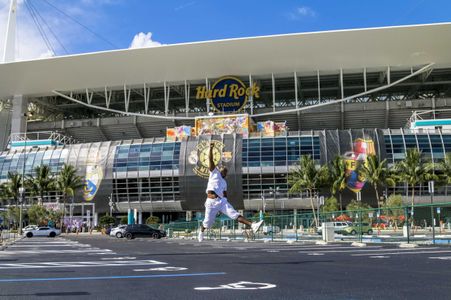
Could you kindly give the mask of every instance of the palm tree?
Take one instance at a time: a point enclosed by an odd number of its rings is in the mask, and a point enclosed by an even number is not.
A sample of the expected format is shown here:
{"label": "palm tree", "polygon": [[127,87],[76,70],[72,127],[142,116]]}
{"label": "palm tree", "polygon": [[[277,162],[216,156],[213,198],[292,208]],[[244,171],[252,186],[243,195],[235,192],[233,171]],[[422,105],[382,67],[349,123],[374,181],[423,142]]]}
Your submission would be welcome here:
{"label": "palm tree", "polygon": [[[56,182],[57,190],[62,193],[63,198],[64,210],[68,197],[73,197],[78,189],[79,189],[85,186],[84,179],[80,176],[76,175],[76,170],[74,166],[70,165],[64,164],[60,172],[57,177]],[[63,224],[63,220],[61,220],[61,230]]]}
{"label": "palm tree", "polygon": [[8,180],[4,185],[5,194],[8,199],[13,199],[13,203],[17,208],[19,201],[20,193],[19,191],[22,186],[22,175],[19,174],[14,172],[8,172]]}
{"label": "palm tree", "polygon": [[365,164],[363,164],[360,170],[361,174],[367,181],[367,182],[371,184],[375,192],[378,208],[380,210],[379,195],[378,188],[385,185],[394,186],[395,184],[394,180],[390,175],[389,169],[388,169],[386,160],[380,161],[376,155],[369,155]]}
{"label": "palm tree", "polygon": [[408,149],[406,153],[405,159],[397,164],[395,168],[398,174],[400,181],[407,183],[409,188],[411,188],[411,205],[413,210],[415,195],[415,186],[429,180],[432,180],[438,178],[433,173],[429,164],[425,162],[421,155],[421,152],[416,149]]}
{"label": "palm tree", "polygon": [[38,166],[34,169],[36,176],[27,176],[27,184],[30,188],[33,195],[39,196],[39,203],[41,204],[44,200],[44,196],[55,189],[56,181],[55,177],[51,173],[51,168],[47,165]]}
{"label": "palm tree", "polygon": [[313,159],[309,156],[301,156],[298,166],[289,175],[289,183],[291,186],[289,193],[299,193],[306,189],[307,194],[310,199],[311,206],[313,214],[315,226],[319,226],[317,218],[315,214],[315,209],[313,201],[313,196],[314,192],[327,183],[328,179],[328,170],[327,166],[317,167]]}
{"label": "palm tree", "polygon": [[342,157],[336,156],[332,162],[329,168],[329,174],[331,182],[331,193],[334,195],[338,193],[339,196],[340,210],[343,210],[342,197],[342,192],[346,187],[346,164]]}
{"label": "palm tree", "polygon": [[439,174],[438,176],[440,180],[445,186],[445,196],[447,196],[448,189],[448,185],[450,185],[451,183],[451,153],[447,153],[444,160],[440,161],[440,162],[435,164],[436,170],[437,170]]}

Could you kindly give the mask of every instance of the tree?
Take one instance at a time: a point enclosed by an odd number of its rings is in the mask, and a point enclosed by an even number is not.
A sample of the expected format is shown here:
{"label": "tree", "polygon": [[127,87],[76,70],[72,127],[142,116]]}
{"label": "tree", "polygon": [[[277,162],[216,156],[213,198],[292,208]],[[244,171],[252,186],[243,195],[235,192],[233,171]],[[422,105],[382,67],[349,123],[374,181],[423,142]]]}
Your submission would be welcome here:
{"label": "tree", "polygon": [[128,216],[124,216],[120,218],[120,224],[128,224]]}
{"label": "tree", "polygon": [[99,223],[101,226],[106,225],[110,225],[115,223],[116,219],[114,217],[107,215],[102,216],[99,220]]}
{"label": "tree", "polygon": [[435,164],[435,167],[438,172],[438,177],[441,183],[445,185],[445,196],[447,196],[448,191],[448,187],[451,183],[451,153],[447,153],[444,159],[444,160],[441,161]]}
{"label": "tree", "polygon": [[35,176],[27,176],[27,184],[30,188],[32,194],[39,197],[39,203],[42,203],[45,195],[49,192],[55,189],[56,181],[54,177],[51,173],[51,169],[46,165],[40,165],[42,166],[37,166],[34,170],[36,174]]}
{"label": "tree", "polygon": [[314,221],[315,226],[319,227],[319,224],[315,212],[315,208],[313,200],[314,192],[327,183],[329,178],[328,174],[328,170],[327,166],[317,167],[313,159],[309,156],[301,156],[299,163],[293,171],[289,175],[288,181],[291,186],[289,192],[290,193],[297,193],[301,192],[305,189],[310,200]]}
{"label": "tree", "polygon": [[325,200],[325,204],[321,207],[321,212],[324,213],[330,213],[335,212],[337,211],[339,207],[338,202],[336,198],[332,196],[333,197],[330,197]]}
{"label": "tree", "polygon": [[363,164],[360,170],[362,176],[366,179],[369,184],[371,184],[375,192],[377,203],[378,210],[380,208],[378,188],[385,185],[394,186],[395,184],[394,180],[389,175],[389,169],[387,168],[387,164],[386,160],[380,161],[376,155],[369,155],[365,164]]}
{"label": "tree", "polygon": [[408,149],[406,153],[405,159],[397,164],[395,168],[401,181],[407,183],[409,188],[411,188],[411,205],[413,210],[415,195],[415,186],[429,180],[433,180],[439,178],[433,174],[430,164],[426,163],[421,156],[421,152],[416,149]]}
{"label": "tree", "polygon": [[8,180],[4,186],[4,188],[6,192],[6,197],[9,199],[13,199],[14,204],[17,208],[19,201],[20,194],[19,191],[22,186],[22,175],[12,172],[8,172]]}
{"label": "tree", "polygon": [[[63,211],[65,210],[65,207],[68,197],[74,197],[76,191],[82,188],[85,184],[83,178],[80,176],[76,175],[76,170],[74,166],[70,165],[64,164],[60,172],[57,177],[56,184],[57,190],[62,193],[63,198],[63,202],[64,206]],[[63,219],[61,222],[61,230],[63,225]]]}
{"label": "tree", "polygon": [[149,216],[146,220],[146,222],[144,223],[149,224],[158,224],[160,222],[160,218],[156,216]]}
{"label": "tree", "polygon": [[32,205],[27,211],[30,223],[32,224],[41,225],[45,225],[45,221],[47,220],[49,216],[49,212],[48,211],[44,206],[40,205]]}
{"label": "tree", "polygon": [[388,198],[382,208],[386,215],[390,217],[394,223],[394,229],[396,230],[398,226],[398,222],[400,217],[403,216],[402,201],[402,196],[400,195],[393,194],[388,197]]}
{"label": "tree", "polygon": [[349,213],[352,217],[352,212],[357,213],[361,216],[359,216],[363,221],[368,222],[369,220],[369,218],[367,213],[370,209],[371,211],[371,206],[368,204],[361,201],[358,201],[353,199],[346,207],[346,210],[350,212]]}
{"label": "tree", "polygon": [[345,188],[347,184],[346,179],[346,164],[342,157],[336,156],[332,162],[329,168],[329,174],[331,182],[331,193],[335,196],[338,192],[340,205],[340,210],[343,210],[342,197],[342,193]]}

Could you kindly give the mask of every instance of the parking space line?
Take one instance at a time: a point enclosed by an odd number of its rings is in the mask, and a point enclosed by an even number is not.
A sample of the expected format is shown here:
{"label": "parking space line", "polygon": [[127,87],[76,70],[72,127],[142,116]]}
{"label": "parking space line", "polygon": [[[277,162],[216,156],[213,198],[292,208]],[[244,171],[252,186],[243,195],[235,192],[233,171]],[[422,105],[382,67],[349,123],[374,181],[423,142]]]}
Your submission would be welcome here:
{"label": "parking space line", "polygon": [[82,262],[78,261],[66,262],[48,262],[26,263],[4,264],[0,264],[0,269],[35,269],[58,268],[70,268],[93,267],[109,267],[128,266],[151,265],[165,265],[168,263],[154,260],[130,260],[126,261],[120,260],[116,260],[114,261],[86,261]]}
{"label": "parking space line", "polygon": [[[446,250],[426,251],[419,251],[415,249],[409,249],[409,251],[389,252],[380,253],[380,255],[405,255],[424,254],[444,253],[451,253],[451,250]],[[361,254],[353,254],[350,256],[370,256],[375,254],[368,253],[363,253]]]}
{"label": "parking space line", "polygon": [[160,278],[183,277],[206,276],[211,276],[224,275],[227,273],[223,272],[217,272],[215,273],[198,273],[176,274],[166,274],[144,275],[117,276],[109,276],[87,277],[61,277],[39,278],[20,278],[4,279],[0,279],[0,283],[19,282],[31,282],[54,281],[68,281],[91,280],[100,280],[123,279],[143,279]]}

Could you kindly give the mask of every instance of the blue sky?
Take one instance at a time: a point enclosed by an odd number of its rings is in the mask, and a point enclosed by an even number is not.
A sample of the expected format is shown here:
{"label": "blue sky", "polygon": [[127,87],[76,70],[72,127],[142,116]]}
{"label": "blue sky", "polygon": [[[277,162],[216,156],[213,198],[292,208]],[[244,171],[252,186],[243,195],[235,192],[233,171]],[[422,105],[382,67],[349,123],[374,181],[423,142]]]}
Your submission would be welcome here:
{"label": "blue sky", "polygon": [[[136,39],[135,47],[229,38],[315,31],[444,22],[450,21],[451,1],[447,0],[380,0],[376,1],[354,0],[265,1],[245,0],[238,1],[190,0],[166,1],[143,0],[46,0],[105,38],[119,48],[129,48],[132,44],[132,39]],[[42,0],[26,0],[31,2],[51,26],[70,54],[114,49],[116,48],[90,33],[74,22],[70,21]],[[18,44],[24,53],[40,43],[44,52],[46,47],[34,26],[23,0],[19,0],[18,27]],[[0,5],[4,6],[0,15],[0,22],[6,23],[7,0],[0,0]],[[51,36],[57,55],[65,54],[63,50]],[[29,40],[27,46],[21,39]],[[0,25],[0,31],[5,27]]]}

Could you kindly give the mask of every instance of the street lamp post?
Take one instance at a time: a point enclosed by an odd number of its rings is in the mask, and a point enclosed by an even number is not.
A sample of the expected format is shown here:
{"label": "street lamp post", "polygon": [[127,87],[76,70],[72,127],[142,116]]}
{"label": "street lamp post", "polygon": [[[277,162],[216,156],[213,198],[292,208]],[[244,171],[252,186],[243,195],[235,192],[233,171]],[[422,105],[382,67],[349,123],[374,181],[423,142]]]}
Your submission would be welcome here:
{"label": "street lamp post", "polygon": [[23,204],[25,189],[22,185],[19,189],[20,198],[19,199],[19,205],[20,203],[19,212],[19,235],[22,235],[22,230],[23,224],[22,226],[22,221],[23,215],[22,217],[23,211],[21,210],[23,210],[22,206]]}

